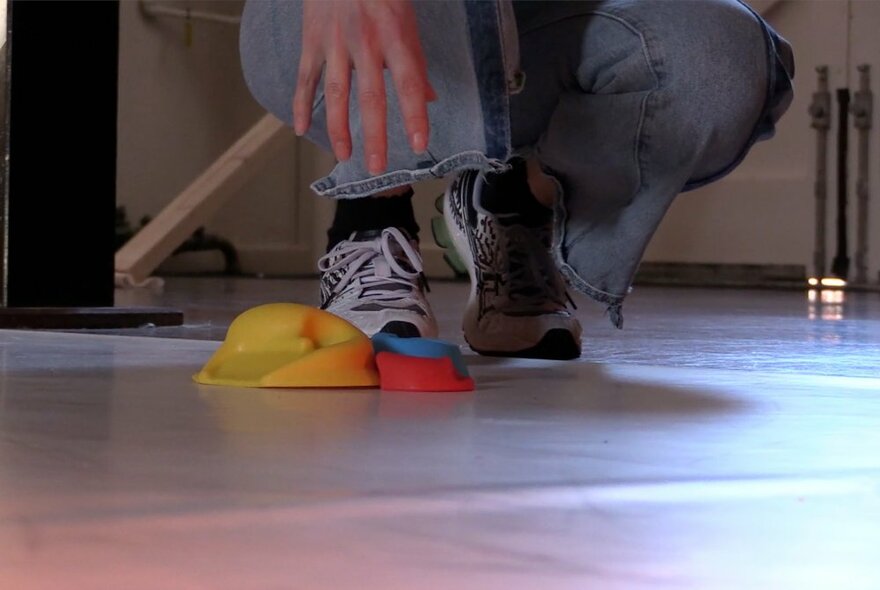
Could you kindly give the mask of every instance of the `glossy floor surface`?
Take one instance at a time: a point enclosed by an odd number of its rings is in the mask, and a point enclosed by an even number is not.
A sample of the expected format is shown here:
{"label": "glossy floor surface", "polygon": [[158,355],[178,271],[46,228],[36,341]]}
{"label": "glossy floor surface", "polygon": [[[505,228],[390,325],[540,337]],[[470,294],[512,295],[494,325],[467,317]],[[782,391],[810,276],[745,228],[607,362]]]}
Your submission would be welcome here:
{"label": "glossy floor surface", "polygon": [[[807,295],[803,293],[639,289],[627,304],[625,331],[611,329],[600,310],[583,301],[584,357],[578,362],[512,361],[466,355],[479,389],[471,394],[407,394],[362,390],[247,390],[198,386],[189,379],[217,346],[215,341],[236,311],[268,300],[311,301],[314,282],[169,280],[164,294],[122,293],[119,302],[168,303],[184,307],[191,323],[180,329],[144,329],[118,334],[0,332],[0,588],[148,589],[337,588],[378,589],[725,588],[879,588],[880,579],[880,295]],[[457,320],[465,292],[463,285],[440,283],[432,293],[445,337],[458,340]]]}

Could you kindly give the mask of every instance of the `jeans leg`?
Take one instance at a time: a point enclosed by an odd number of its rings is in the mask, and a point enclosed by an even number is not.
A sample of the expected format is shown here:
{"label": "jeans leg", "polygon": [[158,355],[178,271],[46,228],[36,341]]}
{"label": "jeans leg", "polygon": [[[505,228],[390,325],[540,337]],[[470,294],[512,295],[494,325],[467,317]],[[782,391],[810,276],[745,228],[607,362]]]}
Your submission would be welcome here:
{"label": "jeans leg", "polygon": [[520,23],[522,65],[527,77],[526,90],[513,100],[511,112],[514,148],[534,150],[542,164],[559,180],[564,196],[557,218],[556,255],[563,272],[575,287],[610,306],[615,323],[620,324],[619,309],[649,240],[673,200],[689,182],[715,175],[739,160],[752,141],[767,102],[771,49],[758,17],[734,0],[647,2],[635,0],[551,4],[533,23]]}

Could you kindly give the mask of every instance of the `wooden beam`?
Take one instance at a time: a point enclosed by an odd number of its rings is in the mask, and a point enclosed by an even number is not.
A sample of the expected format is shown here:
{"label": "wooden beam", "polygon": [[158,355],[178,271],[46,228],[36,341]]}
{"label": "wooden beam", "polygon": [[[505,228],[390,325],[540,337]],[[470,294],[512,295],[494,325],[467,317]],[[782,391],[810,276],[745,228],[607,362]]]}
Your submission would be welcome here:
{"label": "wooden beam", "polygon": [[271,115],[266,115],[246,133],[157,215],[152,221],[135,235],[116,253],[115,260],[117,283],[136,284],[144,280],[196,230],[201,226],[233,195],[279,150],[293,140],[293,135],[280,120]]}

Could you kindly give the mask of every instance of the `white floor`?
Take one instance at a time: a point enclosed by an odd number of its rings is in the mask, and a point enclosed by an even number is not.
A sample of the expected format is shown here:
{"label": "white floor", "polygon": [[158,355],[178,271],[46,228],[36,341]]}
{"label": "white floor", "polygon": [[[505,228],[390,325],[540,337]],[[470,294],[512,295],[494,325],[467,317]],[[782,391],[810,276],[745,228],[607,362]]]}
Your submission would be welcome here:
{"label": "white floor", "polygon": [[[652,588],[749,589],[880,589],[880,316],[878,296],[855,297],[832,313],[797,304],[804,295],[654,290],[632,296],[628,332],[610,331],[596,310],[582,307],[587,335],[582,362],[509,361],[467,356],[479,389],[474,394],[390,394],[377,391],[243,390],[197,386],[189,379],[218,344],[169,334],[176,338],[55,333],[0,332],[0,589],[450,589]],[[445,333],[455,339],[459,285],[446,285],[438,306]],[[198,302],[199,283],[169,283],[168,301]],[[248,307],[247,286],[237,285],[229,299]]]}

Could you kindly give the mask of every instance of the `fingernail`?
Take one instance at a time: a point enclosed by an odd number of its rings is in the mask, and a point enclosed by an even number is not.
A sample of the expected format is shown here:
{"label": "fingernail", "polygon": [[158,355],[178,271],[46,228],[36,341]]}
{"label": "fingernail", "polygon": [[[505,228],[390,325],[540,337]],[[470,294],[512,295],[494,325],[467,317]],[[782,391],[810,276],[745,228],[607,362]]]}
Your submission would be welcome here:
{"label": "fingernail", "polygon": [[371,174],[376,174],[381,173],[383,169],[381,157],[377,154],[371,154],[368,159],[368,168]]}
{"label": "fingernail", "polygon": [[302,120],[296,119],[294,122],[294,131],[297,136],[301,136],[305,134],[304,124]]}
{"label": "fingernail", "polygon": [[425,152],[427,148],[427,142],[425,134],[422,132],[415,132],[412,136],[411,141],[414,152],[418,154],[421,154]]}

